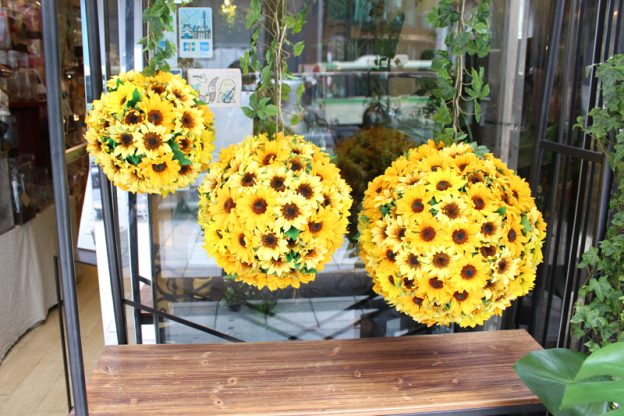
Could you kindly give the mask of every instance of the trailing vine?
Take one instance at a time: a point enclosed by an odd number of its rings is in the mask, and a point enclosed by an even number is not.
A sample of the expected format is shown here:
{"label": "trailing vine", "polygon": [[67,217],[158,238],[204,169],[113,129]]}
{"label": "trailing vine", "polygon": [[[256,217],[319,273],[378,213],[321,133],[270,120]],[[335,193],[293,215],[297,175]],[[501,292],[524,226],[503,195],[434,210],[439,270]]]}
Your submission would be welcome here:
{"label": "trailing vine", "polygon": [[433,8],[428,17],[428,22],[437,28],[447,28],[445,41],[448,50],[437,50],[432,61],[432,69],[438,75],[433,93],[438,106],[433,116],[436,127],[436,137],[448,144],[464,140],[470,135],[469,126],[469,118],[473,115],[478,123],[481,117],[481,101],[489,95],[490,89],[485,79],[485,69],[481,66],[468,70],[466,66],[466,56],[484,57],[489,54],[491,38],[489,21],[490,13],[490,0],[482,0],[470,3],[466,0],[440,0],[439,5]]}
{"label": "trailing vine", "polygon": [[[306,6],[298,10],[287,0],[251,0],[248,11],[246,27],[252,31],[250,46],[241,59],[241,69],[246,76],[251,72],[259,74],[256,91],[250,96],[249,106],[241,108],[245,115],[257,121],[255,129],[273,134],[279,131],[284,131],[286,122],[283,113],[283,106],[288,100],[291,88],[287,81],[297,79],[288,68],[288,59],[292,56],[299,56],[303,51],[305,42],[301,41],[295,43],[291,42],[290,35],[299,33],[306,22],[307,10]],[[304,84],[300,83],[296,89],[297,101],[304,92]],[[293,116],[289,122],[296,125],[299,121],[298,116]]]}
{"label": "trailing vine", "polygon": [[597,67],[596,76],[601,82],[602,95],[604,103],[603,108],[593,108],[589,113],[591,124],[587,127],[582,116],[577,119],[577,125],[596,139],[598,145],[607,156],[614,175],[615,190],[610,199],[610,206],[611,219],[604,240],[584,254],[578,268],[587,268],[590,278],[579,291],[579,299],[571,322],[574,336],[588,340],[584,343],[592,352],[604,346],[624,339],[624,55],[619,54],[612,57]]}
{"label": "trailing vine", "polygon": [[[143,50],[151,54],[148,65],[144,68],[143,73],[146,75],[153,75],[159,71],[169,72],[171,69],[167,60],[175,55],[176,49],[175,44],[164,38],[164,31],[174,31],[173,23],[176,10],[176,5],[174,0],[152,0],[148,7],[143,10],[143,21],[147,24],[146,36],[139,40],[139,44],[143,46]],[[186,0],[181,3],[186,4],[190,0]]]}

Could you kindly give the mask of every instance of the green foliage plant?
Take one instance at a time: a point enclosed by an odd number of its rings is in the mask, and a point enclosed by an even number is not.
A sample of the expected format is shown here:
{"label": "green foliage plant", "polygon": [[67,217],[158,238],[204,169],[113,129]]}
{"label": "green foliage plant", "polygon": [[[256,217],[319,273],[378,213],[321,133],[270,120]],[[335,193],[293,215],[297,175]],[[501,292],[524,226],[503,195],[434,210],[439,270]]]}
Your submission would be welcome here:
{"label": "green foliage plant", "polygon": [[361,209],[361,205],[365,191],[370,181],[384,172],[396,158],[406,153],[415,143],[402,133],[395,129],[377,126],[359,131],[353,136],[339,142],[335,149],[337,167],[341,170],[341,175],[350,186],[352,190],[353,203],[349,220],[349,229],[348,238],[353,245],[357,245],[358,234],[357,229],[358,214]]}
{"label": "green foliage plant", "polygon": [[611,416],[620,416],[624,414],[624,342],[617,342],[596,350],[588,356],[582,353],[560,348],[534,351],[525,356],[514,365],[514,369],[522,381],[537,395],[548,410],[555,416],[590,416],[607,414]]}
{"label": "green foliage plant", "polygon": [[[176,5],[174,0],[152,0],[148,6],[143,10],[143,20],[147,27],[146,36],[139,40],[139,44],[143,46],[145,52],[150,53],[149,63],[143,70],[144,74],[150,76],[155,74],[159,71],[169,72],[171,69],[167,60],[175,55],[176,51],[176,47],[174,43],[164,38],[164,31],[174,31],[173,24],[176,11]],[[181,3],[186,4],[190,0],[186,0]]]}
{"label": "green foliage plant", "polygon": [[[256,91],[250,96],[250,105],[242,108],[245,115],[255,120],[256,130],[271,134],[284,131],[286,123],[283,114],[283,106],[290,96],[291,88],[288,82],[298,79],[288,68],[288,59],[292,56],[300,56],[304,48],[304,41],[294,43],[290,40],[291,36],[300,32],[306,22],[307,10],[305,3],[302,8],[297,10],[288,0],[251,0],[248,11],[246,27],[252,31],[252,35],[249,49],[240,60],[243,73],[248,76],[250,72],[259,74]],[[296,89],[296,93],[298,102],[304,91],[304,84],[300,83]],[[299,119],[295,116],[289,121],[293,124],[298,124]]]}
{"label": "green foliage plant", "polygon": [[600,80],[604,105],[599,108],[593,108],[589,113],[591,124],[585,127],[585,120],[580,116],[576,122],[587,133],[594,137],[598,145],[607,156],[613,173],[615,189],[610,200],[611,219],[604,239],[597,246],[590,249],[583,256],[579,268],[587,268],[589,275],[588,282],[579,290],[579,298],[571,321],[574,336],[586,340],[585,344],[591,352],[616,341],[624,341],[624,55],[615,55],[596,68],[596,77]]}
{"label": "green foliage plant", "polygon": [[432,69],[437,74],[436,88],[432,91],[438,105],[433,117],[436,126],[435,137],[448,144],[464,140],[471,134],[468,127],[470,117],[474,116],[478,123],[481,117],[481,101],[489,95],[490,89],[485,79],[485,71],[482,66],[468,69],[466,63],[467,57],[476,57],[483,58],[489,54],[491,41],[490,24],[490,0],[440,0],[438,6],[433,8],[427,18],[429,23],[436,28],[447,28],[445,40],[446,50],[436,50],[432,63]]}

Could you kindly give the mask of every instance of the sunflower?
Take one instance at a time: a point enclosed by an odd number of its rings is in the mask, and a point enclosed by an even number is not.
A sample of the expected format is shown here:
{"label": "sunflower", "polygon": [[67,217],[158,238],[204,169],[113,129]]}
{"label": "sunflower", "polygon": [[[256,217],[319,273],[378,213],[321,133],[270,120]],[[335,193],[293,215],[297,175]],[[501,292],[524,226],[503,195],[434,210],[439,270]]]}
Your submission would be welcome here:
{"label": "sunflower", "polygon": [[465,223],[454,223],[449,229],[450,241],[457,252],[465,253],[467,255],[474,253],[476,250],[476,246],[479,241],[479,225],[472,222],[467,222]]}
{"label": "sunflower", "polygon": [[311,214],[311,209],[306,203],[305,198],[299,195],[290,195],[288,196],[279,197],[276,209],[276,217],[275,224],[285,230],[293,228],[300,231],[308,224],[308,219]]}
{"label": "sunflower", "polygon": [[[336,217],[336,213],[331,210],[326,208],[322,208],[309,218],[306,225],[303,228],[300,238],[305,242],[309,244],[315,240],[320,241],[327,241],[336,232],[334,230],[346,228],[346,226],[338,228],[338,221]],[[341,237],[342,237],[342,234],[337,234]]]}
{"label": "sunflower", "polygon": [[266,141],[263,146],[256,149],[255,153],[255,157],[259,162],[261,166],[268,166],[277,163],[281,164],[289,155],[289,150],[287,146],[284,146],[284,142],[281,140]]}
{"label": "sunflower", "polygon": [[116,144],[113,154],[121,159],[125,159],[134,155],[137,151],[137,144],[140,139],[140,135],[136,130],[121,124],[117,124],[109,129],[112,138]]}
{"label": "sunflower", "polygon": [[170,153],[171,149],[167,143],[169,139],[167,129],[163,126],[158,126],[151,124],[142,125],[138,133],[138,139],[136,143],[137,149],[137,153],[141,155],[145,155],[153,159],[157,158],[166,153]]}
{"label": "sunflower", "polygon": [[427,212],[419,218],[415,225],[409,228],[408,237],[410,244],[420,250],[424,250],[427,247],[448,243],[448,233],[440,225],[436,218]]}
{"label": "sunflower", "polygon": [[106,96],[105,105],[108,111],[115,113],[119,113],[126,107],[127,103],[131,100],[136,87],[129,83],[121,84],[115,91],[111,92]]}
{"label": "sunflower", "polygon": [[266,261],[269,260],[278,260],[282,254],[286,254],[288,250],[288,245],[286,240],[282,236],[282,235],[278,229],[267,227],[264,231],[257,233],[253,238],[253,245],[255,250],[255,254],[258,259]]}
{"label": "sunflower", "polygon": [[436,199],[436,203],[432,210],[440,223],[445,226],[450,226],[457,222],[465,222],[470,219],[468,215],[471,213],[469,206],[466,202],[466,199],[457,194],[445,194],[441,195],[437,195],[433,198]]}
{"label": "sunflower", "polygon": [[174,121],[174,115],[172,111],[172,105],[168,102],[164,100],[159,96],[155,95],[149,95],[140,101],[138,104],[139,109],[145,114],[146,121],[156,126],[161,126],[169,130],[174,128],[173,119]]}
{"label": "sunflower", "polygon": [[243,263],[249,263],[252,261],[253,255],[251,244],[251,238],[246,235],[244,227],[240,224],[236,222],[232,222],[228,227],[229,233],[228,233],[232,241],[228,246],[231,253],[237,260]]}
{"label": "sunflower", "polygon": [[144,158],[140,164],[139,167],[145,171],[147,179],[151,184],[152,186],[159,187],[165,187],[174,182],[180,169],[180,165],[177,160],[173,160],[173,155],[169,153],[170,154],[162,154],[154,158]]}
{"label": "sunflower", "polygon": [[174,78],[167,83],[166,90],[167,92],[180,107],[185,107],[190,106],[193,104],[195,97],[194,90],[182,79]]}
{"label": "sunflower", "polygon": [[490,276],[490,272],[483,258],[479,255],[475,256],[461,258],[457,264],[455,269],[457,272],[452,275],[451,278],[452,283],[456,290],[461,291],[465,290],[471,292],[477,292],[481,290],[485,287]]}
{"label": "sunflower", "polygon": [[280,277],[288,274],[293,270],[289,262],[282,258],[277,259],[262,260],[259,264],[262,270],[265,270],[268,275],[274,275]]}
{"label": "sunflower", "polygon": [[488,186],[483,183],[471,184],[467,189],[467,194],[470,199],[471,204],[474,209],[481,212],[485,214],[495,211],[499,208],[495,202],[495,198],[492,192]]}
{"label": "sunflower", "polygon": [[457,191],[466,185],[466,181],[454,171],[448,168],[438,170],[428,175],[427,180],[428,183],[427,188],[431,193],[438,194],[445,192],[450,192]]}
{"label": "sunflower", "polygon": [[240,221],[250,228],[267,228],[275,219],[273,215],[274,210],[278,206],[276,193],[270,190],[259,188],[253,193],[247,193],[243,196],[239,198],[236,205],[238,214]]}
{"label": "sunflower", "polygon": [[225,186],[216,190],[216,203],[209,206],[209,213],[219,225],[221,227],[227,227],[228,225],[236,223],[236,203],[234,202],[237,197],[235,193],[227,186]]}
{"label": "sunflower", "polygon": [[470,316],[475,314],[475,310],[479,308],[482,304],[482,300],[481,293],[477,291],[459,290],[454,292],[450,298],[450,308],[449,312],[454,315],[463,315]]}
{"label": "sunflower", "polygon": [[176,129],[183,131],[189,131],[193,133],[198,134],[203,128],[203,115],[200,109],[191,107],[175,113],[175,123]]}
{"label": "sunflower", "polygon": [[395,261],[401,275],[409,279],[414,280],[422,273],[422,266],[421,262],[422,260],[417,252],[413,251],[402,250],[398,257],[395,256],[396,260]]}
{"label": "sunflower", "polygon": [[420,216],[429,212],[429,202],[432,198],[432,196],[425,187],[414,186],[409,188],[397,202],[397,215],[400,215],[404,217],[409,221],[413,221]]}

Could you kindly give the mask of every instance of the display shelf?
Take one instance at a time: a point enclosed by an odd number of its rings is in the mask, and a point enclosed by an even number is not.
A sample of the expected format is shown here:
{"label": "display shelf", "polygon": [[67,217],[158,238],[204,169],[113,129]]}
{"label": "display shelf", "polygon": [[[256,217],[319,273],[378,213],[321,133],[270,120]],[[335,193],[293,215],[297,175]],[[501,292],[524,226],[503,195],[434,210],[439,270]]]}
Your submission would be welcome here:
{"label": "display shelf", "polygon": [[203,415],[207,414],[268,415],[321,414],[325,415],[438,414],[481,415],[535,411],[542,409],[538,398],[527,389],[514,373],[513,364],[527,353],[542,348],[525,330],[513,330],[410,337],[288,342],[284,343],[238,343],[222,345],[157,345],[107,346],[87,385],[90,415]]}

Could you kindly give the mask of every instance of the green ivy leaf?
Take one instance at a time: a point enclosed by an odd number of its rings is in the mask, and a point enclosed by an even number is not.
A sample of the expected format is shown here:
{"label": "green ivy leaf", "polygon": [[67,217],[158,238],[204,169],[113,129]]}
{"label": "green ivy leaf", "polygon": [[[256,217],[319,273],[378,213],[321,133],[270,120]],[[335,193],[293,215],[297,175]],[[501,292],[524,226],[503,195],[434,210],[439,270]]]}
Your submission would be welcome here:
{"label": "green ivy leaf", "polygon": [[532,227],[528,219],[526,214],[523,214],[521,218],[521,220],[522,230],[524,234],[528,234],[532,229]]}
{"label": "green ivy leaf", "polygon": [[304,47],[305,46],[304,41],[300,41],[296,43],[295,43],[293,47],[293,52],[294,56],[300,56],[303,51]]}

